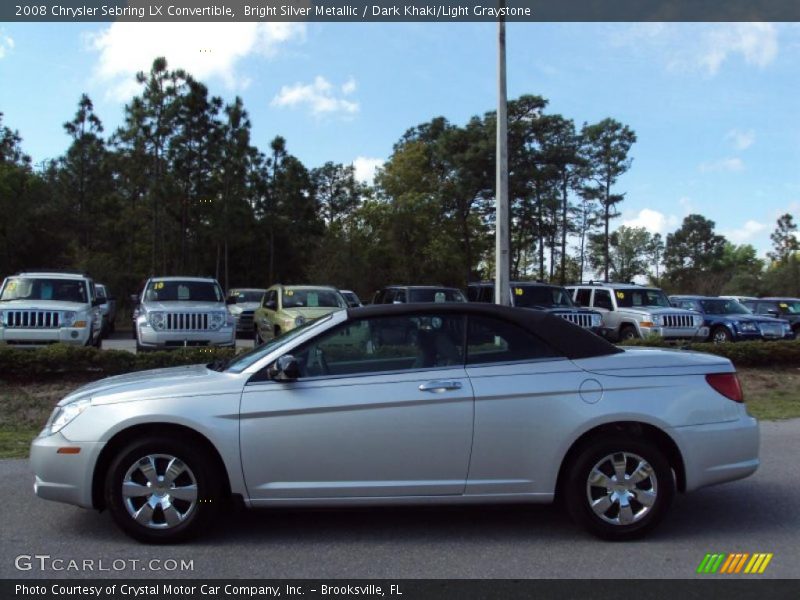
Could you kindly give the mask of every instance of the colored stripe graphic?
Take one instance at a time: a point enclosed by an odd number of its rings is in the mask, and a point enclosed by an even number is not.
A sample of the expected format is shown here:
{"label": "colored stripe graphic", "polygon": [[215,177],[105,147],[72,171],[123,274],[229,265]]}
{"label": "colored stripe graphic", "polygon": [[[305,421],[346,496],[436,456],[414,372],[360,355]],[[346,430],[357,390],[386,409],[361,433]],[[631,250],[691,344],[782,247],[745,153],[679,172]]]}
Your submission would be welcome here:
{"label": "colored stripe graphic", "polygon": [[723,553],[707,553],[698,566],[696,572],[702,574],[737,574],[741,573],[748,574],[763,574],[774,555],[773,553],[733,553],[729,554]]}

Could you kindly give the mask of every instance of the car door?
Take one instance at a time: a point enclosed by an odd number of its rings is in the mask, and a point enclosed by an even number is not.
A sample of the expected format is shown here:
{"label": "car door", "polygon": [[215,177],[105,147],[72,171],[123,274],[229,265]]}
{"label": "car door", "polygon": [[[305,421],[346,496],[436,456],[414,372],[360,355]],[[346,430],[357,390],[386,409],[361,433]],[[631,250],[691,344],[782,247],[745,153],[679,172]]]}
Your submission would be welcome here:
{"label": "car door", "polygon": [[381,317],[348,322],[291,351],[300,366],[301,376],[290,383],[264,379],[263,373],[252,378],[242,393],[240,423],[242,466],[250,497],[256,504],[291,499],[362,498],[457,495],[464,492],[472,440],[473,418],[473,394],[463,363],[463,316],[451,314],[434,315],[425,313],[403,316],[418,334],[401,343],[383,344],[370,332],[382,329]]}
{"label": "car door", "polygon": [[583,403],[578,392],[585,373],[533,335],[515,324],[491,317],[470,315],[468,321],[467,356],[467,371],[475,396],[475,431],[466,494],[550,494],[560,462],[559,451],[572,432],[566,424]]}

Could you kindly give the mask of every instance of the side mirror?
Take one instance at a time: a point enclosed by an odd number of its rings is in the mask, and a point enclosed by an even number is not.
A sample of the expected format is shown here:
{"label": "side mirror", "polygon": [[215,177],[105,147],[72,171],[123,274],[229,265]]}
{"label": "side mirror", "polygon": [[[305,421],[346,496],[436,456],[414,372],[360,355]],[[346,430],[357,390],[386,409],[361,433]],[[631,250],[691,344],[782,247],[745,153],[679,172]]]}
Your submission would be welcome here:
{"label": "side mirror", "polygon": [[131,294],[130,296],[130,300],[133,305],[138,305],[139,303],[139,295],[137,294]]}
{"label": "side mirror", "polygon": [[237,303],[237,300],[235,296],[231,296],[227,298],[226,299],[226,305],[232,305]]}
{"label": "side mirror", "polygon": [[288,382],[297,380],[300,376],[300,369],[296,358],[291,355],[285,355],[278,358],[275,362],[269,369],[269,378],[273,380]]}

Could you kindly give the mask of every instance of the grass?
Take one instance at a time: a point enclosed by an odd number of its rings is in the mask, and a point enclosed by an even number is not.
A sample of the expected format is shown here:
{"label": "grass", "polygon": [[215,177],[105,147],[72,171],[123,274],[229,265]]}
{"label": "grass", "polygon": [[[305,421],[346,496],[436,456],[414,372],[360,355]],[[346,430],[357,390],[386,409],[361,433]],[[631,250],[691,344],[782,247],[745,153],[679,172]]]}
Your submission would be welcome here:
{"label": "grass", "polygon": [[[69,392],[80,386],[82,382],[68,382],[33,384],[21,384],[0,382],[0,458],[27,458],[30,442],[41,430],[56,403]],[[750,414],[762,420],[780,420],[800,417],[800,368],[762,369],[749,368],[738,370]]]}

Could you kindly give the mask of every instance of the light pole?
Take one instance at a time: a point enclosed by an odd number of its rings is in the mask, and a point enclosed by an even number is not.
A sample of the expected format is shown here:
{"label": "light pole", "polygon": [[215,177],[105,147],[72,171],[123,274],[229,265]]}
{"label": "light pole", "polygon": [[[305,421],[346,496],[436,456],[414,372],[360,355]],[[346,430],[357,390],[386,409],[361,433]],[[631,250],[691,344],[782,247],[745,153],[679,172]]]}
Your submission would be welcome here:
{"label": "light pole", "polygon": [[[507,116],[506,65],[506,35],[504,18],[500,17],[498,24],[498,98],[496,134],[496,238],[495,277],[495,304],[510,305],[509,287],[510,271],[509,211],[508,180]],[[501,0],[500,5],[505,3]]]}

